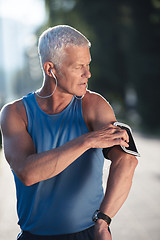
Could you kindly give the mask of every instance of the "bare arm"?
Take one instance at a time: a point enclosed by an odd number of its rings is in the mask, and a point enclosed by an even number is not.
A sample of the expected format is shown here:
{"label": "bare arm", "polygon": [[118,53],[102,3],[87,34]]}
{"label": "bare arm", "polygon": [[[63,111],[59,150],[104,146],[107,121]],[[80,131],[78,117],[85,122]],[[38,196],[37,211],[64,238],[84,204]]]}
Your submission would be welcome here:
{"label": "bare arm", "polygon": [[112,218],[112,216],[113,218],[125,201],[129,193],[132,183],[133,175],[138,162],[136,158],[132,155],[126,153],[122,151],[120,147],[114,147],[109,153],[109,158],[111,159],[111,163],[108,181],[107,183],[106,194],[104,199],[101,205],[100,209],[105,213]]}
{"label": "bare arm", "polygon": [[73,162],[81,155],[90,148],[99,147],[107,147],[120,143],[126,145],[125,141],[119,138],[124,136],[124,131],[116,131],[116,127],[114,130],[109,128],[108,126],[101,130],[99,130],[85,134],[67,143],[60,147],[41,153],[36,153],[36,151],[32,139],[28,133],[24,115],[25,115],[24,104],[20,101],[14,103],[7,106],[2,110],[1,117],[1,125],[3,136],[3,142],[5,155],[7,160],[11,167],[22,182],[26,185],[31,185],[40,181],[48,179],[55,176],[61,172]]}
{"label": "bare arm", "polygon": [[31,185],[35,183],[52,177],[56,175],[62,171],[75,160],[84,152],[88,149],[88,143],[86,140],[87,136],[82,136],[72,141],[65,144],[61,147],[44,152],[40,153],[36,153],[35,147],[31,138],[27,131],[25,123],[22,118],[17,111],[17,106],[14,104],[8,106],[2,111],[1,116],[1,124],[3,135],[3,142],[5,155],[8,162],[15,173],[20,179],[23,183],[27,185]]}
{"label": "bare arm", "polygon": [[[105,195],[100,207],[100,211],[101,211],[112,218],[113,218],[118,211],[124,203],[127,198],[128,195],[132,184],[132,180],[135,168],[136,168],[137,164],[137,160],[134,156],[127,154],[123,152],[122,151],[120,147],[115,146],[114,148],[110,150],[109,155],[110,160],[111,158],[111,163],[108,180]],[[110,240],[112,239],[108,231],[108,227],[106,223],[102,220],[98,220],[96,224],[95,225],[95,240]]]}
{"label": "bare arm", "polygon": [[[110,151],[108,155],[111,162],[110,171],[108,181],[105,198],[101,205],[101,210],[112,218],[115,215],[126,199],[128,195],[130,189],[135,168],[137,164],[137,159],[132,155],[128,154],[121,150],[120,146],[114,146]],[[89,100],[92,102],[92,108],[90,105],[90,109],[85,109],[84,115],[87,115],[86,119],[91,116],[90,123],[91,128],[93,129],[94,133],[99,129],[101,129],[108,124],[115,122],[116,120],[114,113],[111,107],[105,99],[98,95],[92,96],[92,93]],[[113,129],[111,126],[111,132]],[[88,111],[90,111],[88,116]]]}
{"label": "bare arm", "polygon": [[[134,156],[127,154],[118,146],[114,146],[110,151],[108,155],[111,162],[110,170],[106,190],[105,196],[101,204],[100,209],[101,211],[112,218],[118,211],[121,207],[125,201],[129,193],[132,184],[132,180],[134,172],[137,165],[137,160]],[[86,109],[85,115],[89,111],[92,117],[90,121],[90,125],[93,130],[94,131],[103,127],[101,126],[106,126],[106,124],[113,123],[116,119],[112,109],[108,103],[101,97],[97,95],[96,97],[92,99],[93,106],[96,106],[96,108],[90,108],[90,110]],[[111,239],[107,229],[106,224],[103,220],[98,220],[95,226],[96,231],[95,232],[95,239],[101,240],[106,239]],[[89,115],[85,118],[89,120]]]}

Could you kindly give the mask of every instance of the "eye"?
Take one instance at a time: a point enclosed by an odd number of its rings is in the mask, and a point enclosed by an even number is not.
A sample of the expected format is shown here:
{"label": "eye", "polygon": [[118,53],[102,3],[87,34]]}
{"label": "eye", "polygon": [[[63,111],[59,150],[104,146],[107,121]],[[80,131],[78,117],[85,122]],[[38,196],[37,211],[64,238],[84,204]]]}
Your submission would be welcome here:
{"label": "eye", "polygon": [[83,66],[81,65],[79,65],[74,68],[76,69],[82,69]]}

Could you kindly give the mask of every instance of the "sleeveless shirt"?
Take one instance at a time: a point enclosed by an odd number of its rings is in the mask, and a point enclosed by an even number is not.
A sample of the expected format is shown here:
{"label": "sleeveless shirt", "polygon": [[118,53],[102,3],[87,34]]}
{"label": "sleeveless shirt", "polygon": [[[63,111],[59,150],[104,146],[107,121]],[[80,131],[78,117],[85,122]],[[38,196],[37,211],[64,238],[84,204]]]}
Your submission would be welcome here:
{"label": "sleeveless shirt", "polygon": [[[92,216],[95,210],[98,209],[104,196],[102,184],[104,158],[102,153],[102,149],[89,149],[64,170],[56,176],[29,186],[24,185],[13,172],[16,184],[17,202],[17,209],[19,220],[18,224],[20,225],[21,229],[37,235],[53,235],[73,233],[85,230],[93,225]],[[56,148],[77,137],[88,132],[88,130],[83,118],[82,111],[82,100],[74,97],[72,99],[68,106],[61,112],[53,115],[49,115],[42,111],[37,102],[35,97],[35,93],[30,93],[22,99],[25,107],[28,123],[28,131],[34,143],[37,153],[43,152],[51,149]]]}

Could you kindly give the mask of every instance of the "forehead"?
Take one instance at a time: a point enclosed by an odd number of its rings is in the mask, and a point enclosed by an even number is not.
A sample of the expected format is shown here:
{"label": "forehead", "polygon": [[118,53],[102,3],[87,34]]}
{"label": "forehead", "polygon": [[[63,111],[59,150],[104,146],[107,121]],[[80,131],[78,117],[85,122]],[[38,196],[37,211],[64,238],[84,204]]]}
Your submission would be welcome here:
{"label": "forehead", "polygon": [[71,64],[74,63],[78,63],[82,64],[89,63],[91,60],[90,52],[88,47],[73,46],[69,46],[65,48],[64,49],[66,56],[65,60],[69,63]]}

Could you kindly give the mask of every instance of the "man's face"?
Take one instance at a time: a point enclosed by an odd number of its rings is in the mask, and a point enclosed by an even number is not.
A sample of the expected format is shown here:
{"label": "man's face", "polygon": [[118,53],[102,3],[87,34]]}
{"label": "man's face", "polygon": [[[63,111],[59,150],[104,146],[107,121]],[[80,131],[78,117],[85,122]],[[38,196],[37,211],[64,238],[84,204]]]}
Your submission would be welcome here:
{"label": "man's face", "polygon": [[58,87],[60,91],[70,94],[80,96],[84,95],[86,93],[86,89],[88,80],[91,76],[91,74],[89,70],[89,66],[91,59],[90,53],[88,47],[84,47],[71,46],[64,48],[66,55],[63,62],[61,67],[60,68],[56,73],[56,74],[58,81]]}

